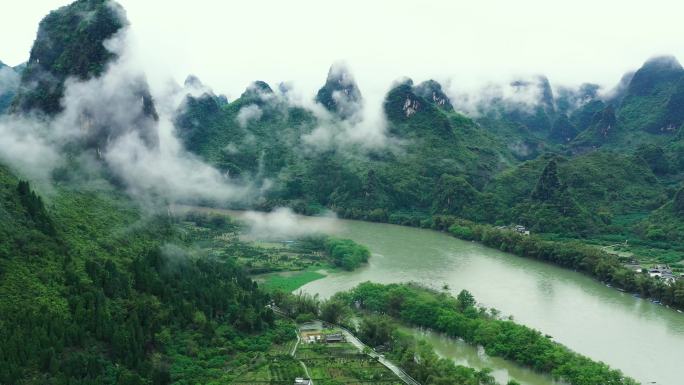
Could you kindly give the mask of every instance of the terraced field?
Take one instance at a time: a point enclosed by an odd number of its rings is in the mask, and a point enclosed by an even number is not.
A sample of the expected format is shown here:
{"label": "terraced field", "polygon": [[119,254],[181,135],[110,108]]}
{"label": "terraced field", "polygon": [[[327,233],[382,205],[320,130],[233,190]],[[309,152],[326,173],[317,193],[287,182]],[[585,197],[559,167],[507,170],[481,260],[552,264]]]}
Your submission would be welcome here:
{"label": "terraced field", "polygon": [[295,345],[293,340],[290,344],[276,346],[257,360],[248,371],[241,374],[233,381],[232,385],[282,385],[286,384],[291,385],[296,377],[310,378],[315,385],[403,385],[402,381],[389,370],[375,359],[359,351],[351,344],[346,342],[336,343],[299,343],[293,357],[290,353]]}

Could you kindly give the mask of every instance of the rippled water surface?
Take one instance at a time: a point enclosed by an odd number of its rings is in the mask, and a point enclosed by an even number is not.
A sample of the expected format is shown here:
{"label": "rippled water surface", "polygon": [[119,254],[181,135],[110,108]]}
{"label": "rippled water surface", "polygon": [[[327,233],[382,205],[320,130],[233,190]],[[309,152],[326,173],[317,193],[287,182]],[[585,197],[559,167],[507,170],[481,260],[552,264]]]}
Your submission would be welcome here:
{"label": "rippled water surface", "polygon": [[[385,224],[340,220],[334,228],[337,235],[352,239],[369,247],[373,254],[368,265],[352,272],[339,272],[305,285],[301,290],[327,297],[337,292],[350,289],[364,281],[385,283],[415,281],[436,288],[448,285],[454,294],[463,289],[470,290],[481,304],[499,309],[504,315],[512,315],[516,321],[537,329],[578,352],[606,363],[645,384],[684,385],[684,315],[605,286],[587,276],[538,261],[518,257],[471,242],[463,241],[435,231]],[[498,379],[511,377],[527,385],[549,385],[550,379],[511,365],[504,361],[482,355],[477,349],[439,335],[413,330],[431,341],[441,355],[474,367],[487,366],[493,368]],[[302,226],[308,221],[320,222],[321,218],[314,219],[302,217]]]}
{"label": "rippled water surface", "polygon": [[[498,309],[505,315],[512,315],[516,321],[538,329],[571,348],[594,359],[603,361],[645,384],[683,385],[684,378],[684,315],[666,308],[615,290],[581,274],[544,263],[493,250],[476,243],[459,240],[439,232],[393,225],[352,221],[341,221],[337,234],[369,246],[373,254],[369,265],[353,272],[333,274],[303,287],[304,291],[327,297],[339,291],[349,289],[361,282],[370,281],[383,283],[413,281],[440,288],[446,283],[455,294],[462,289],[470,290],[479,302]],[[449,344],[443,346],[442,353],[459,361],[467,360],[467,356]],[[538,378],[521,378],[525,383],[534,384],[546,383]]]}

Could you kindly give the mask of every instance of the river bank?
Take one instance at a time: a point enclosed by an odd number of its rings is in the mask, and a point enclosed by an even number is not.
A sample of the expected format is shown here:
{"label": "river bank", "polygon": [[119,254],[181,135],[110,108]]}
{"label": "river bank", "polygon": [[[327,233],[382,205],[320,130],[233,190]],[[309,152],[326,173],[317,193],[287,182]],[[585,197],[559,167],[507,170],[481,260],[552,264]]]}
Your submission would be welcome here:
{"label": "river bank", "polygon": [[[644,383],[656,382],[661,385],[680,385],[679,368],[684,359],[684,316],[673,311],[608,287],[586,275],[530,258],[522,258],[490,248],[474,242],[464,241],[437,231],[387,224],[347,220],[325,219],[335,222],[334,235],[351,239],[368,247],[372,254],[368,264],[352,272],[338,271],[302,286],[300,290],[326,298],[340,291],[346,291],[363,282],[393,283],[413,281],[439,290],[445,285],[455,289],[467,289],[485,306],[498,308],[503,314],[513,316],[516,321],[551,335],[553,339],[580,353],[605,362]],[[239,216],[239,212],[218,210],[224,213]],[[301,217],[302,221],[322,219]]]}
{"label": "river bank", "polygon": [[466,289],[474,294],[483,306],[498,308],[503,314],[512,316],[515,320],[552,336],[557,341],[580,353],[605,362],[645,384],[654,381],[658,384],[676,385],[680,383],[678,368],[684,360],[684,317],[673,311],[608,287],[586,275],[529,258],[521,258],[472,242],[464,241],[440,232],[386,224],[344,220],[340,222],[338,235],[368,246],[373,254],[368,265],[354,272],[339,272],[304,285],[302,291],[326,298],[340,291],[346,291],[363,282],[369,281],[381,283],[414,282],[440,290],[445,285],[454,290]]}

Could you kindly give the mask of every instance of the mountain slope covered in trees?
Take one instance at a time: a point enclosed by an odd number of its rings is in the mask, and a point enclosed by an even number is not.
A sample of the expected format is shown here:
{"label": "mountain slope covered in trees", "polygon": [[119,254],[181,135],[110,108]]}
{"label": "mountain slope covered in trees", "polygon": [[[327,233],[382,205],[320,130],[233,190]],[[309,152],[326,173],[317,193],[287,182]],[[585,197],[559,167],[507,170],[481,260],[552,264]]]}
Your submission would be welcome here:
{"label": "mountain slope covered in trees", "polygon": [[[512,82],[513,94],[538,97],[532,106],[527,99],[495,98],[478,106],[478,112],[471,118],[456,112],[440,84],[432,80],[414,86],[409,79],[395,84],[386,95],[382,109],[387,119],[386,134],[392,145],[366,150],[340,142],[335,146],[311,147],[308,140],[322,124],[339,133],[345,129],[338,121],[325,121],[308,109],[287,104],[287,98],[261,82],[259,98],[247,99],[248,91],[235,101],[222,104],[215,95],[188,96],[178,115],[178,130],[188,148],[230,173],[267,176],[275,183],[258,206],[265,209],[287,204],[304,213],[314,213],[322,207],[332,208],[341,216],[414,225],[434,214],[446,214],[493,224],[524,224],[536,232],[572,237],[638,238],[647,242],[662,239],[657,222],[641,222],[673,198],[682,181],[684,146],[679,86],[683,69],[673,57],[659,57],[648,60],[641,69],[624,77],[622,84],[606,97],[594,83],[554,91],[546,77]],[[360,95],[351,75],[343,75],[346,90],[332,69],[316,100],[330,110],[334,85],[360,103]],[[543,196],[534,193],[551,161],[556,169],[548,172],[559,182],[557,191]]]}
{"label": "mountain slope covered in trees", "polygon": [[[164,210],[157,214],[154,208],[143,208],[124,191],[123,182],[112,174],[99,156],[99,146],[112,138],[120,121],[103,114],[92,99],[76,107],[84,127],[93,130],[92,141],[64,143],[62,148],[66,161],[40,184],[42,195],[10,169],[0,164],[0,384],[135,384],[202,383],[227,375],[220,366],[241,364],[242,360],[279,339],[290,338],[291,331],[276,323],[271,311],[266,308],[268,298],[232,259],[196,258],[183,251],[184,240],[174,225],[175,219]],[[85,81],[101,81],[106,67],[117,59],[103,44],[127,23],[116,3],[102,0],[80,0],[49,14],[42,22],[8,122],[14,124],[26,113],[48,116],[60,113],[64,107],[62,96],[69,76]],[[133,80],[132,87],[115,90],[143,103],[143,116],[153,121],[156,117],[144,84]],[[202,345],[202,355],[198,357],[196,347]]]}
{"label": "mountain slope covered in trees", "polygon": [[16,94],[17,89],[19,85],[19,82],[21,67],[15,67],[15,68],[8,66],[1,61],[0,62],[0,114],[6,111],[10,106]]}
{"label": "mountain slope covered in trees", "polygon": [[[386,147],[364,151],[355,145],[319,147],[303,138],[314,134],[319,122],[313,113],[300,107],[289,106],[283,96],[274,92],[264,82],[255,82],[238,100],[222,105],[214,94],[208,93],[195,97],[187,95],[177,119],[178,133],[188,148],[198,153],[222,169],[237,175],[272,177],[275,183],[262,207],[290,204],[305,212],[315,212],[316,207],[336,207],[350,212],[349,216],[365,215],[378,208],[377,214],[386,219],[388,212],[402,210],[429,211],[433,204],[432,198],[437,181],[445,175],[459,175],[470,185],[483,186],[489,178],[510,164],[512,156],[496,138],[478,127],[470,118],[441,107],[445,101],[439,98],[427,99],[419,95],[421,88],[408,81],[398,85],[388,94],[384,108],[390,122],[388,129],[393,139],[407,143],[396,148]],[[333,121],[331,130],[343,130],[343,122]]]}
{"label": "mountain slope covered in trees", "polygon": [[[264,189],[255,206],[262,210],[286,205],[309,215],[328,208],[345,217],[421,226],[441,215],[496,225],[521,224],[544,236],[613,242],[627,239],[684,253],[684,222],[684,70],[673,57],[650,59],[607,97],[590,84],[555,91],[546,77],[514,81],[510,85],[518,95],[535,95],[533,104],[498,97],[479,106],[476,114],[461,113],[441,84],[431,79],[416,85],[407,78],[393,85],[382,102],[381,143],[365,143],[353,138],[366,105],[361,88],[345,68],[333,67],[315,98],[316,109],[292,102],[286,86],[274,88],[257,80],[234,102],[208,91],[186,96],[175,117],[176,134],[187,149],[235,178],[255,182]],[[103,164],[102,148],[131,131],[140,135],[147,149],[157,150],[157,110],[143,76],[128,78],[117,92],[69,105],[64,97],[69,82],[100,82],[120,57],[107,43],[120,38],[128,24],[122,9],[110,0],[79,0],[48,15],[40,25],[26,68],[0,67],[0,112],[51,119],[70,108],[84,137],[58,146],[68,160],[51,174],[42,195],[15,170],[0,166],[0,384],[139,384],[200,383],[230,380],[230,370],[254,358],[253,352],[291,337],[291,325],[276,320],[267,305],[270,300],[232,258],[197,257],[184,252],[184,237],[167,211],[142,206],[125,193],[125,182]],[[128,113],[125,121],[98,113],[103,104],[119,103]],[[350,268],[368,259],[367,250],[340,264]],[[187,86],[199,86],[197,78],[189,78]],[[79,160],[92,160],[87,170]]]}
{"label": "mountain slope covered in trees", "polygon": [[[171,381],[173,368],[179,358],[172,347],[180,341],[224,349],[234,349],[233,358],[245,351],[242,340],[249,340],[254,332],[263,333],[274,327],[274,317],[265,307],[267,298],[232,260],[194,259],[170,243],[182,244],[170,217],[144,217],[129,199],[112,190],[88,191],[60,188],[46,205],[27,182],[19,180],[5,168],[0,168],[1,221],[2,245],[0,252],[0,318],[2,341],[0,345],[0,383],[105,384],[165,384]],[[173,375],[175,380],[195,376],[189,372]],[[267,333],[261,339],[268,340],[272,334]],[[183,360],[196,360],[191,355]]]}

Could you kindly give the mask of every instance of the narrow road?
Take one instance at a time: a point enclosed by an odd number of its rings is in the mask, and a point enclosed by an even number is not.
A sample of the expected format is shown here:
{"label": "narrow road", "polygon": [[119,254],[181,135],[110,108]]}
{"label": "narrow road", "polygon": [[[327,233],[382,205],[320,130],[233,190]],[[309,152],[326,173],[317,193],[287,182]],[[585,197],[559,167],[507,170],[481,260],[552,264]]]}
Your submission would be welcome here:
{"label": "narrow road", "polygon": [[[324,324],[328,324],[341,330],[345,336],[346,340],[356,347],[359,351],[363,352],[367,348],[367,353],[370,357],[378,359],[378,361],[391,371],[405,383],[408,385],[422,385],[417,381],[415,380],[402,369],[384,357],[384,355],[379,354],[366,345],[345,328],[339,325],[330,324],[321,320],[315,320]],[[274,312],[282,316],[289,318],[286,313],[274,305],[268,305]],[[299,330],[297,330],[297,341],[290,354],[294,357],[298,346],[301,340],[299,336]],[[311,378],[307,368],[303,361],[299,360],[300,363],[304,369],[307,376]],[[311,383],[313,385],[313,379]]]}
{"label": "narrow road", "polygon": [[301,340],[300,336],[299,335],[299,330],[297,329],[296,328],[297,340],[295,344],[290,353],[291,356],[294,357],[298,346]]}
{"label": "narrow road", "polygon": [[306,376],[306,378],[308,378],[310,382],[310,385],[314,385],[313,379],[312,378],[309,372],[307,367],[304,362],[300,360],[301,361],[299,361],[305,372]]}
{"label": "narrow road", "polygon": [[368,355],[374,358],[378,359],[378,361],[390,370],[408,385],[422,385],[415,380],[402,369],[390,361],[385,359],[384,355],[379,354],[365,344],[356,337],[348,330],[340,326],[336,325],[343,333],[348,342],[349,342],[362,352],[367,348]]}

